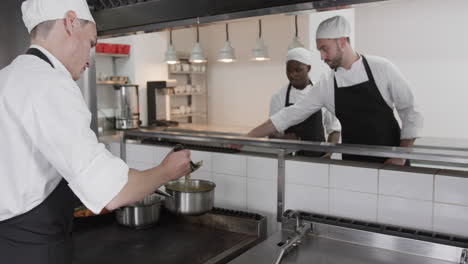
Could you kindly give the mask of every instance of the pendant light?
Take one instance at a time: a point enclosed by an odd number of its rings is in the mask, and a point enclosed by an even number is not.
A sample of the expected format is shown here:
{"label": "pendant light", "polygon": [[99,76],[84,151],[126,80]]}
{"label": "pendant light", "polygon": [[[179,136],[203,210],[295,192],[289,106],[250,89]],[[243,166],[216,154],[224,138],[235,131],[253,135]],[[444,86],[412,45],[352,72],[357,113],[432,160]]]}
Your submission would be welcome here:
{"label": "pendant light", "polygon": [[226,22],[226,39],[224,47],[220,50],[218,57],[218,61],[226,63],[230,63],[236,61],[235,50],[231,45],[230,41],[229,40],[229,32],[228,25]]}
{"label": "pendant light", "polygon": [[263,41],[261,37],[262,35],[262,27],[261,18],[259,21],[259,38],[257,39],[255,48],[252,51],[252,60],[257,61],[261,61],[270,60],[270,58],[268,54],[268,50]]}
{"label": "pendant light", "polygon": [[172,36],[172,30],[171,28],[169,33],[170,35],[170,44],[165,54],[165,60],[167,64],[176,64],[180,62],[175,49],[173,45]]}
{"label": "pendant light", "polygon": [[199,42],[199,20],[197,17],[197,27],[196,25],[197,40],[192,50],[191,55],[189,61],[193,63],[203,63],[207,62],[207,61],[204,56],[203,53],[201,46]]}
{"label": "pendant light", "polygon": [[289,50],[296,48],[301,47],[303,48],[304,46],[300,41],[298,35],[298,17],[299,16],[295,15],[295,36],[289,46],[288,49]]}

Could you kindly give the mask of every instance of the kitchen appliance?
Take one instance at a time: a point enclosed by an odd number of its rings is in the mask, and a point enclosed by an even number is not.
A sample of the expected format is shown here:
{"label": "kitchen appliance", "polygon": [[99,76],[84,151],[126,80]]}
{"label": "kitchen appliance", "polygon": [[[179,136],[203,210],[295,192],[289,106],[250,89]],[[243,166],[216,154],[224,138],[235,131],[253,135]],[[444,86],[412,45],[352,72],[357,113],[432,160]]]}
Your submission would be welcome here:
{"label": "kitchen appliance", "polygon": [[133,85],[130,84],[126,85],[114,85],[114,93],[115,107],[114,111],[115,117],[115,129],[131,129],[138,128],[141,122],[139,118],[140,117],[139,108],[139,102],[138,85]]}
{"label": "kitchen appliance", "polygon": [[145,228],[151,226],[156,223],[159,219],[160,215],[161,199],[158,195],[153,194],[146,197],[142,200],[124,207],[116,209],[115,214],[116,219],[119,224],[129,227],[138,228]]}
{"label": "kitchen appliance", "polygon": [[165,210],[161,210],[161,216],[157,225],[141,230],[134,230],[127,228],[123,228],[107,218],[79,219],[88,221],[76,221],[74,225],[73,240],[75,254],[73,254],[73,264],[96,264],[101,263],[124,264],[134,263],[141,264],[168,263],[213,264],[222,264],[228,262],[262,241],[266,238],[266,230],[267,220],[264,216],[243,211],[238,211],[215,208],[208,213],[201,216],[181,216],[169,213]]}
{"label": "kitchen appliance", "polygon": [[[158,120],[157,116],[164,117],[165,120],[170,120],[169,113],[171,109],[167,109],[171,104],[167,101],[170,99],[167,95],[160,98],[156,97],[156,92],[169,94],[167,91],[173,88],[177,85],[177,80],[166,80],[164,81],[147,81],[147,106],[148,126],[158,125]],[[160,100],[157,101],[157,99],[162,99]]]}

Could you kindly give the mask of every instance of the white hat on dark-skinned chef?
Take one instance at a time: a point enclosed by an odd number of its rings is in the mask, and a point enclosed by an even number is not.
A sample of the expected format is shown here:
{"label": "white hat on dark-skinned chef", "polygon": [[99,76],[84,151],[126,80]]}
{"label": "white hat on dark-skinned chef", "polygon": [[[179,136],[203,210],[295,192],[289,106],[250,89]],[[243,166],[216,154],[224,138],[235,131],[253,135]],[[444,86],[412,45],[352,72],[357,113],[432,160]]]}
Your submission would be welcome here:
{"label": "white hat on dark-skinned chef", "polygon": [[295,48],[288,51],[287,57],[287,61],[294,60],[302,63],[307,65],[311,65],[312,63],[312,55],[310,51],[304,48],[300,47],[296,48]]}
{"label": "white hat on dark-skinned chef", "polygon": [[78,18],[90,21],[95,23],[88,6],[86,0],[27,0],[22,3],[21,9],[23,17],[23,21],[29,33],[39,24],[46,21],[60,19],[66,18],[65,17],[66,12],[71,10],[75,12]]}
{"label": "white hat on dark-skinned chef", "polygon": [[348,21],[342,16],[335,16],[321,22],[317,30],[316,39],[335,39],[345,37],[350,37],[351,33],[351,27]]}

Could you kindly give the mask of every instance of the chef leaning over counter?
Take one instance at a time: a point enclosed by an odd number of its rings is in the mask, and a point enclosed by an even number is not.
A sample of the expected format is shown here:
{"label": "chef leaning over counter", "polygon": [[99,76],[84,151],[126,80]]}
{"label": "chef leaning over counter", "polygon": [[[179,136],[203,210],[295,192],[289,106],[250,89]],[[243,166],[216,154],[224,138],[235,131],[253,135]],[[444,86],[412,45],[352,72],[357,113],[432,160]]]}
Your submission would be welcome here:
{"label": "chef leaning over counter", "polygon": [[122,160],[111,155],[97,139],[90,127],[91,115],[79,89],[75,82],[89,65],[91,48],[97,44],[96,27],[85,0],[28,0],[22,3],[23,20],[31,37],[31,45],[26,54],[18,56],[12,63],[0,71],[0,143],[2,147],[0,153],[0,263],[34,263],[38,264],[71,263],[71,229],[75,204],[75,194],[93,213],[98,213],[104,208],[111,210],[142,199],[160,186],[189,172],[190,153],[186,150],[170,153],[159,166],[144,171],[130,170]]}
{"label": "chef leaning over counter", "polygon": [[[311,69],[312,59],[312,54],[305,48],[299,47],[288,50],[286,61],[286,74],[290,83],[278,91],[272,96],[270,106],[270,116],[278,112],[285,107],[289,107],[295,103],[311,89],[315,88],[308,75]],[[302,140],[322,142],[326,140],[325,134],[327,137],[327,141],[333,143],[338,143],[340,136],[341,127],[337,118],[324,108],[311,115],[299,124],[289,127],[282,133],[275,133],[273,137],[285,139]],[[304,151],[298,151],[297,155],[313,157],[330,157],[330,154],[318,152]]]}
{"label": "chef leaning over counter", "polygon": [[[346,144],[356,144],[390,146],[412,147],[423,126],[423,118],[417,107],[414,92],[405,78],[395,65],[383,58],[375,56],[365,56],[357,53],[352,47],[349,39],[351,28],[348,21],[343,16],[336,16],[323,21],[319,26],[316,37],[317,47],[321,54],[321,59],[327,63],[331,69],[316,85],[295,104],[282,110],[271,116],[269,120],[249,132],[247,136],[258,137],[265,136],[284,131],[288,128],[303,121],[313,113],[320,111],[323,106],[338,117],[342,127],[342,142]],[[409,161],[397,158],[373,157],[350,155],[343,155],[343,159],[360,161],[377,162],[400,165],[408,165]],[[401,129],[394,115],[395,108],[402,122]]]}

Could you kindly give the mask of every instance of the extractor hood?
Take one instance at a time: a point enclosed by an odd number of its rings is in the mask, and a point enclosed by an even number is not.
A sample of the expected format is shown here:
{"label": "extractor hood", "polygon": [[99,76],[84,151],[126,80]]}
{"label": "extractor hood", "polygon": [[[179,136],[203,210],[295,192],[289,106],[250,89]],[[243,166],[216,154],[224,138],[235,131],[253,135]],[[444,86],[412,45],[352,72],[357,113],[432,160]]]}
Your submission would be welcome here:
{"label": "extractor hood", "polygon": [[161,30],[166,28],[183,26],[195,24],[198,17],[201,24],[205,23],[257,16],[313,10],[319,11],[337,7],[348,7],[361,4],[388,1],[388,0],[297,0],[177,0],[88,0],[98,27],[98,36],[112,36],[129,34],[142,31],[149,32]]}

